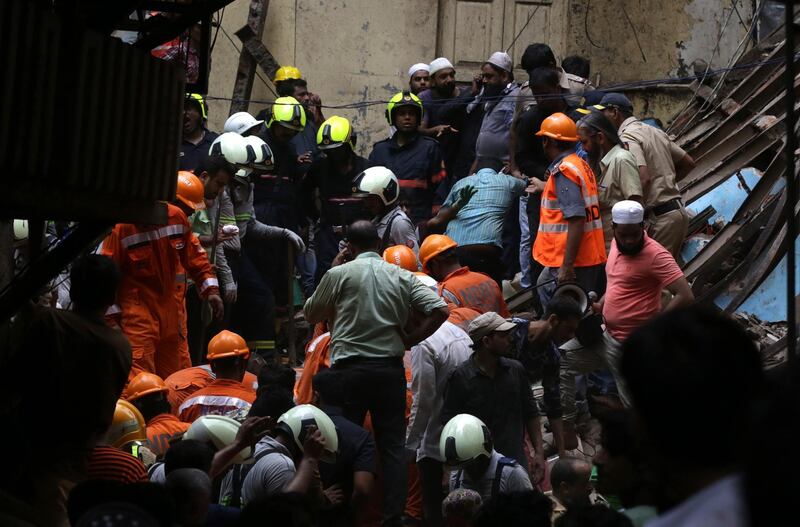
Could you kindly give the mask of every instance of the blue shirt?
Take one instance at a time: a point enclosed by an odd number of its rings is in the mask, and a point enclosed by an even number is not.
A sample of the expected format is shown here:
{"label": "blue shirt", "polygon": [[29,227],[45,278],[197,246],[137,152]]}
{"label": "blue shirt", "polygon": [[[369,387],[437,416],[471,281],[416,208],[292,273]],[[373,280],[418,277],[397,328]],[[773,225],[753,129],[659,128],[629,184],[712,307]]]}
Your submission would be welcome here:
{"label": "blue shirt", "polygon": [[469,185],[474,186],[478,191],[467,204],[448,225],[446,234],[461,246],[477,244],[492,244],[502,248],[502,235],[504,218],[510,205],[517,203],[516,199],[524,193],[525,185],[523,181],[512,176],[498,173],[491,169],[485,168],[459,181],[454,185],[442,206],[450,207],[455,203],[462,188]]}
{"label": "blue shirt", "polygon": [[554,176],[558,203],[563,215],[566,219],[585,216],[586,212],[585,202],[580,187],[575,183],[560,172],[559,167],[564,158],[573,153],[573,151],[567,151],[554,160],[549,167],[547,171],[548,178]]}

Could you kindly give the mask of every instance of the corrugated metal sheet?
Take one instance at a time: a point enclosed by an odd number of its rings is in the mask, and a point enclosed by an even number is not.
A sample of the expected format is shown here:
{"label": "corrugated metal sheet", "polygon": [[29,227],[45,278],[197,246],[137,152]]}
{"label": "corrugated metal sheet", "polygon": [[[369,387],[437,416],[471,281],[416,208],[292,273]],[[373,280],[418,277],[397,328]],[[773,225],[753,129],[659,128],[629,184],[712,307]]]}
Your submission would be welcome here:
{"label": "corrugated metal sheet", "polygon": [[6,217],[43,217],[49,219],[81,220],[92,219],[137,222],[156,222],[165,219],[163,201],[174,197],[182,120],[184,89],[183,72],[174,66],[151,57],[148,53],[101,34],[64,24],[58,17],[25,1],[5,1],[0,4],[0,63],[3,73],[0,83],[0,182],[6,191],[0,195],[0,214]]}

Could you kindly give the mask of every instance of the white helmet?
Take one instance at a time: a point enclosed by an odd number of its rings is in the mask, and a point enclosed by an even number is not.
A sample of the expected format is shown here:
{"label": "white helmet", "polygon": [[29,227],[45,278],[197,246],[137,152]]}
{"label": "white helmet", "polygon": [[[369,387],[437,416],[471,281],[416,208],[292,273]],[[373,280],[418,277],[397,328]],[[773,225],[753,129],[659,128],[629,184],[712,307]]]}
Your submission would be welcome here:
{"label": "white helmet", "polygon": [[209,155],[223,155],[228,162],[238,166],[248,166],[252,164],[256,158],[256,151],[241,135],[231,132],[227,132],[220,135],[212,144],[209,150]]}
{"label": "white helmet", "polygon": [[273,153],[269,146],[258,136],[247,136],[244,139],[247,144],[254,149],[256,155],[255,159],[252,163],[253,168],[261,170],[271,170],[274,166],[274,162]]}
{"label": "white helmet", "polygon": [[255,119],[252,115],[247,112],[237,112],[230,116],[226,121],[224,125],[224,132],[231,132],[242,135],[253,128],[264,123],[264,121]]}
{"label": "white helmet", "polygon": [[486,425],[478,418],[468,414],[459,414],[449,420],[443,429],[440,440],[440,453],[446,464],[453,466],[465,465],[481,456],[491,457],[493,450],[493,445],[490,431]]}
{"label": "white helmet", "polygon": [[13,235],[14,241],[22,241],[27,239],[29,231],[28,224],[28,220],[24,219],[13,219]]}
{"label": "white helmet", "polygon": [[[217,450],[219,450],[233,443],[240,427],[240,423],[230,417],[215,415],[206,415],[200,417],[195,420],[184,434],[182,439],[190,439],[212,443]],[[252,447],[247,447],[239,452],[230,463],[240,464],[253,463],[252,451]]]}
{"label": "white helmet", "polygon": [[312,405],[306,404],[294,407],[279,417],[276,428],[291,436],[302,452],[308,426],[313,425],[319,429],[325,440],[325,446],[321,461],[328,463],[335,462],[338,451],[338,433],[333,421],[320,409]]}
{"label": "white helmet", "polygon": [[377,196],[382,200],[383,204],[387,206],[395,202],[399,196],[399,186],[397,178],[391,170],[382,166],[369,167],[356,177],[356,193]]}

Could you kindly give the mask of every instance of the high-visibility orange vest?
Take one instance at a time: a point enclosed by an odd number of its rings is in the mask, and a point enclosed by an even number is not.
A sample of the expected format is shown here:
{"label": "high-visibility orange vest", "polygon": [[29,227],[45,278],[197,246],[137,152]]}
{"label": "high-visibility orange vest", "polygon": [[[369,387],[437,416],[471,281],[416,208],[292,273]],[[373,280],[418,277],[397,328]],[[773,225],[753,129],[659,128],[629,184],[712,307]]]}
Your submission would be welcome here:
{"label": "high-visibility orange vest", "polygon": [[[566,156],[558,166],[558,171],[565,177],[579,186],[585,203],[585,217],[584,232],[575,262],[575,267],[586,267],[606,263],[606,256],[603,229],[600,213],[597,187],[595,177],[589,165],[576,154],[572,153]],[[533,258],[545,267],[558,267],[562,266],[567,241],[568,223],[559,207],[554,174],[547,181],[541,198],[540,222],[533,249]]]}

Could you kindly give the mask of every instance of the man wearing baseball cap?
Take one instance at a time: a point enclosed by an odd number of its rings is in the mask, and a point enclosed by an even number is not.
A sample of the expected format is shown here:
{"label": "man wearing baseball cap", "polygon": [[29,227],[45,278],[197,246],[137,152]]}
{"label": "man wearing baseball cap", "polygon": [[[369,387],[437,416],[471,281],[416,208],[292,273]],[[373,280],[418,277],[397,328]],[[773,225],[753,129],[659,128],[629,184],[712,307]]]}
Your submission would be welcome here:
{"label": "man wearing baseball cap", "polygon": [[533,464],[530,470],[534,484],[541,480],[544,462],[539,414],[525,369],[519,361],[509,358],[511,351],[511,332],[517,326],[494,312],[487,312],[473,319],[468,328],[468,333],[473,343],[474,354],[454,371],[448,382],[442,414],[442,424],[459,414],[469,414],[481,419],[489,428],[497,450],[512,458],[524,467],[528,467],[524,446],[525,432],[529,436],[534,447]]}
{"label": "man wearing baseball cap", "polygon": [[[606,294],[592,307],[595,312],[602,313],[605,319],[606,327],[603,337],[595,346],[584,347],[574,339],[562,346],[561,385],[561,398],[565,424],[575,420],[575,376],[600,369],[610,368],[615,378],[620,396],[624,404],[629,405],[627,391],[619,375],[618,364],[620,356],[620,345],[636,329],[662,312],[661,292],[665,289],[674,296],[663,310],[667,311],[691,304],[694,300],[693,293],[679,266],[669,251],[646,233],[644,225],[645,209],[640,203],[630,200],[616,202],[612,209],[612,222],[614,237],[606,265],[607,283]],[[566,434],[570,427],[565,426]]]}
{"label": "man wearing baseball cap", "polygon": [[484,115],[479,134],[475,146],[476,160],[470,173],[474,173],[478,162],[483,159],[494,159],[505,161],[509,159],[509,142],[511,125],[514,117],[516,103],[519,93],[519,86],[514,82],[513,73],[513,63],[511,57],[505,52],[499,51],[492,54],[482,66],[481,70],[482,90],[475,102],[483,105]]}
{"label": "man wearing baseball cap", "polygon": [[687,233],[689,218],[682,202],[677,183],[695,167],[694,160],[681,148],[672,141],[664,131],[639,121],[633,114],[633,108],[629,99],[621,93],[607,93],[594,108],[602,111],[614,124],[618,129],[618,133],[636,159],[644,195],[644,201],[649,235],[670,251],[673,256],[677,258]]}

